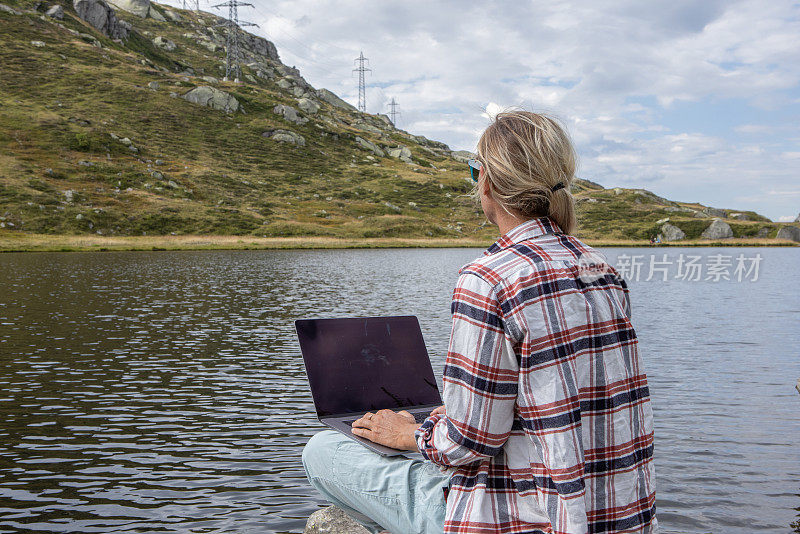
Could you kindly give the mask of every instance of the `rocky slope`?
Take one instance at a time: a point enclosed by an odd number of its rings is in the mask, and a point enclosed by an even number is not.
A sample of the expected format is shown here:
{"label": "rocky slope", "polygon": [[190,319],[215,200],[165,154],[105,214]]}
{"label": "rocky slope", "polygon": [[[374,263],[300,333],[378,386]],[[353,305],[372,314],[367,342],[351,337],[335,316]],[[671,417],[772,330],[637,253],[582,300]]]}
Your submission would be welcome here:
{"label": "rocky slope", "polygon": [[[357,237],[493,237],[478,207],[466,196],[471,187],[463,162],[466,154],[451,151],[446,145],[394,128],[386,116],[363,114],[327,90],[310,86],[297,69],[283,65],[273,43],[240,30],[243,53],[241,82],[223,81],[225,31],[218,16],[170,8],[143,0],[116,0],[113,7],[100,0],[76,0],[64,4],[5,0],[0,6],[0,77],[0,232],[121,235],[202,234]],[[580,212],[581,235],[588,238],[647,239],[660,233],[663,239],[746,237],[775,237],[781,226],[755,214],[669,201],[644,190],[608,189],[580,179],[574,188]]]}

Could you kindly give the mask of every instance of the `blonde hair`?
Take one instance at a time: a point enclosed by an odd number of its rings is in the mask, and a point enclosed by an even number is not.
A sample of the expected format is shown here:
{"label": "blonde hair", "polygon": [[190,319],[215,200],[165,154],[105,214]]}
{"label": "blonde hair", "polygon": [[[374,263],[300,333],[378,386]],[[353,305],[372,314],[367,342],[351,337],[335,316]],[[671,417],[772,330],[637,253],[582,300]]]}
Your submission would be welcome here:
{"label": "blonde hair", "polygon": [[[550,216],[567,235],[574,232],[576,224],[574,200],[569,190],[576,170],[576,154],[566,131],[554,118],[541,114],[518,110],[508,110],[498,114],[482,135],[477,146],[477,156],[483,167],[483,176],[488,182],[491,196],[512,216],[535,217]],[[518,214],[512,214],[509,209],[515,210]],[[477,193],[477,185],[473,195]]]}

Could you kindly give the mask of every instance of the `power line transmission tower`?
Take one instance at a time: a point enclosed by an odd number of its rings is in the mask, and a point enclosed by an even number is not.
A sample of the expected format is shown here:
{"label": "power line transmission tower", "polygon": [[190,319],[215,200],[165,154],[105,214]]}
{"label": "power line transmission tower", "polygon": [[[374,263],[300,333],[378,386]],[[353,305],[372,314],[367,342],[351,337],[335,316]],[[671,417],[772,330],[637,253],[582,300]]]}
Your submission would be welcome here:
{"label": "power line transmission tower", "polygon": [[257,24],[246,22],[240,22],[238,18],[238,7],[254,7],[253,4],[242,2],[238,0],[227,0],[226,2],[212,6],[214,8],[229,7],[229,18],[217,26],[224,26],[227,28],[226,37],[226,56],[225,75],[224,80],[230,80],[232,75],[234,81],[238,82],[241,71],[239,64],[240,56],[241,58],[238,37],[238,29],[242,26],[258,26]]}
{"label": "power line transmission tower", "polygon": [[394,126],[396,126],[396,116],[400,114],[400,112],[396,110],[396,108],[398,104],[396,101],[394,97],[392,97],[390,104],[389,102],[390,109],[389,116],[390,114],[391,121]]}
{"label": "power line transmission tower", "polygon": [[358,72],[359,78],[359,85],[358,108],[362,112],[366,112],[365,74],[365,72],[371,72],[371,69],[364,66],[369,60],[363,56],[363,51],[361,51],[360,56],[353,61],[358,62],[359,66],[355,69],[353,69],[353,72]]}

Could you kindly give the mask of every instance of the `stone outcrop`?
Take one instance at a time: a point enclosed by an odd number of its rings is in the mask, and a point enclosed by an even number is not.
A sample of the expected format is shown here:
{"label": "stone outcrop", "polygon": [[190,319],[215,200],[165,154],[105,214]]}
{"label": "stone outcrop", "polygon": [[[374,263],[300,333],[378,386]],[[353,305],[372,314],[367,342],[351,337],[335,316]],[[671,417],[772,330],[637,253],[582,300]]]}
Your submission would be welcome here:
{"label": "stone outcrop", "polygon": [[115,7],[143,18],[147,17],[150,11],[150,0],[109,0],[109,3]]}
{"label": "stone outcrop", "polygon": [[729,217],[736,220],[740,220],[745,221],[749,220],[749,218],[746,214],[742,213],[735,212],[730,214]]}
{"label": "stone outcrop", "polygon": [[668,223],[665,223],[661,228],[661,235],[663,241],[672,241],[681,240],[686,237],[685,233],[678,227]]}
{"label": "stone outcrop", "polygon": [[778,231],[777,238],[790,240],[796,242],[800,242],[800,227],[790,226],[784,226]]}
{"label": "stone outcrop", "polygon": [[316,90],[318,98],[330,104],[335,107],[349,111],[358,111],[357,108],[348,103],[340,98],[332,92],[324,88]]}
{"label": "stone outcrop", "polygon": [[23,13],[22,12],[8,6],[4,4],[0,3],[0,11],[8,13],[14,15],[20,15]]}
{"label": "stone outcrop", "polygon": [[278,105],[273,108],[274,113],[282,116],[286,120],[295,124],[302,125],[309,121],[307,119],[299,116],[296,110],[290,106],[282,105]]}
{"label": "stone outcrop", "polygon": [[334,506],[330,506],[313,512],[307,522],[304,532],[304,534],[369,534],[368,530],[351,518],[340,509]]}
{"label": "stone outcrop", "polygon": [[113,9],[103,0],[73,0],[73,6],[79,17],[107,36],[113,39],[127,39],[129,35],[131,28],[130,24],[117,18]]}
{"label": "stone outcrop", "polygon": [[718,209],[711,207],[707,207],[702,210],[702,212],[711,217],[723,218],[726,217],[726,213],[724,210]]}
{"label": "stone outcrop", "polygon": [[262,134],[265,137],[267,137],[279,142],[285,142],[298,145],[299,146],[305,146],[306,142],[302,136],[289,130],[279,130],[267,131]]}
{"label": "stone outcrop", "polygon": [[298,101],[298,106],[303,113],[312,114],[316,114],[320,109],[319,104],[308,98],[300,98]]}
{"label": "stone outcrop", "polygon": [[462,151],[454,151],[451,156],[453,160],[465,163],[470,159],[474,159],[475,155],[468,151],[460,150]]}
{"label": "stone outcrop", "polygon": [[373,143],[358,136],[356,136],[355,141],[360,147],[371,152],[375,155],[380,157],[384,157],[385,153],[376,145]]}
{"label": "stone outcrop", "polygon": [[412,163],[411,156],[412,155],[410,149],[404,146],[394,148],[390,148],[386,151],[390,157],[396,158],[407,163]]}
{"label": "stone outcrop", "polygon": [[730,226],[719,218],[715,218],[709,226],[705,229],[701,235],[701,238],[706,239],[726,239],[734,237]]}
{"label": "stone outcrop", "polygon": [[165,38],[161,36],[158,36],[153,39],[153,44],[157,47],[169,52],[174,51],[176,47],[175,43],[170,40]]}
{"label": "stone outcrop", "polygon": [[58,20],[62,20],[64,15],[63,6],[56,4],[51,7],[46,11],[46,15],[50,17]]}
{"label": "stone outcrop", "polygon": [[235,112],[239,109],[239,102],[231,95],[221,90],[208,86],[198,86],[182,96],[187,101],[230,113]]}

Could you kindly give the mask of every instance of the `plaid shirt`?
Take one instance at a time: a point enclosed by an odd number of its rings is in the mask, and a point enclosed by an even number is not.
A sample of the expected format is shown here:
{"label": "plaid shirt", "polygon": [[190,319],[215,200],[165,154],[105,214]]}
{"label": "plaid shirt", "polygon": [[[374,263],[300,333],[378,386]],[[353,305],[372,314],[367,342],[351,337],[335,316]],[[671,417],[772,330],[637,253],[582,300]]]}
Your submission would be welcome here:
{"label": "plaid shirt", "polygon": [[452,299],[453,326],[444,372],[444,401],[447,414],[429,417],[415,433],[419,452],[438,465],[453,466],[447,502],[445,533],[549,533],[562,534],[655,532],[655,480],[653,468],[653,423],[646,377],[639,360],[636,335],[630,321],[630,305],[627,285],[610,265],[595,276],[586,276],[585,259],[595,251],[574,237],[564,234],[551,218],[532,219],[507,232],[479,258],[462,268]]}

